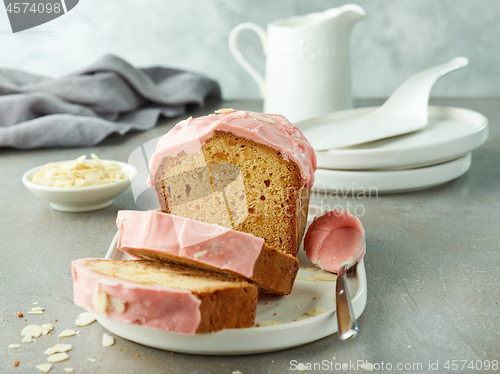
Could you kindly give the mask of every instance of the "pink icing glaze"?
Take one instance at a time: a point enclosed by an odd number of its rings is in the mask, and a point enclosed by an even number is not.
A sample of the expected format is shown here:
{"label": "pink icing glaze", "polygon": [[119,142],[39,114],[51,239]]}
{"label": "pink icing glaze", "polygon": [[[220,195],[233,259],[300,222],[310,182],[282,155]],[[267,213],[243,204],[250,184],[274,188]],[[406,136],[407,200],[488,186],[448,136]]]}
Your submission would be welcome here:
{"label": "pink icing glaze", "polygon": [[122,315],[113,309],[108,312],[107,317],[115,321],[146,326],[157,329],[191,335],[195,334],[201,320],[201,314],[199,308],[202,302],[189,291],[169,288],[164,286],[153,286],[140,284],[117,278],[100,274],[94,271],[84,263],[94,259],[89,258],[72,261],[72,267],[74,286],[74,303],[95,313],[92,297],[97,285],[109,296],[125,301],[125,311]]}
{"label": "pink icing glaze", "polygon": [[305,235],[304,246],[307,256],[313,263],[328,271],[336,273],[339,269],[340,265],[346,262],[359,262],[364,256],[366,249],[364,234],[364,230],[359,219],[348,212],[343,212],[340,210],[333,210],[320,217],[315,218]]}
{"label": "pink icing glaze", "polygon": [[267,145],[279,151],[297,164],[301,172],[302,179],[306,188],[311,188],[314,182],[314,173],[316,169],[316,157],[312,147],[301,131],[287,120],[284,116],[276,114],[263,114],[257,113],[255,114],[272,120],[276,123],[271,124],[254,118],[247,111],[236,111],[231,113],[218,115],[214,114],[193,119],[192,117],[180,122],[170,131],[159,140],[155,152],[151,157],[149,165],[150,173],[148,183],[152,188],[152,179],[163,157],[167,155],[174,156],[183,151],[188,154],[199,151],[204,142],[213,135],[215,130],[228,131],[238,136]]}
{"label": "pink icing glaze", "polygon": [[130,249],[138,251],[145,250],[167,253],[174,256],[185,258],[222,269],[230,270],[247,277],[251,277],[255,263],[263,247],[264,240],[253,235],[237,231],[213,224],[209,224],[191,219],[154,211],[118,211],[117,224],[120,233],[117,247],[128,254]]}

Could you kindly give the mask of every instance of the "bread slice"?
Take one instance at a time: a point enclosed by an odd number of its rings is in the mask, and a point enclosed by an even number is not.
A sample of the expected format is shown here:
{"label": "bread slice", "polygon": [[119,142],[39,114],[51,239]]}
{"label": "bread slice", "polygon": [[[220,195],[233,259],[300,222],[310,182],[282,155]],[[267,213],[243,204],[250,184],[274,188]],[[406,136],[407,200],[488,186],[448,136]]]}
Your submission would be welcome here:
{"label": "bread slice", "polygon": [[150,166],[152,174],[151,185],[155,188],[161,211],[231,228],[263,238],[269,246],[287,254],[296,255],[304,232],[307,217],[309,198],[309,189],[312,185],[316,163],[314,151],[300,131],[281,116],[261,114],[257,115],[247,112],[240,111],[225,115],[204,117],[182,121],[159,141],[156,153],[151,157]]}
{"label": "bread slice", "polygon": [[208,270],[232,276],[243,276],[256,283],[261,291],[281,295],[290,295],[299,267],[299,263],[296,257],[276,250],[264,244],[264,240],[253,235],[187,218],[154,211],[118,211],[117,224],[119,231],[119,236],[117,247],[124,252],[136,258],[174,262]]}
{"label": "bread slice", "polygon": [[132,324],[136,324],[182,334],[200,334],[218,331],[224,329],[249,327],[254,326],[258,293],[256,287],[242,278],[232,278],[174,263],[141,260],[117,261],[88,258],[72,262],[73,272],[75,303],[96,313],[117,321]]}

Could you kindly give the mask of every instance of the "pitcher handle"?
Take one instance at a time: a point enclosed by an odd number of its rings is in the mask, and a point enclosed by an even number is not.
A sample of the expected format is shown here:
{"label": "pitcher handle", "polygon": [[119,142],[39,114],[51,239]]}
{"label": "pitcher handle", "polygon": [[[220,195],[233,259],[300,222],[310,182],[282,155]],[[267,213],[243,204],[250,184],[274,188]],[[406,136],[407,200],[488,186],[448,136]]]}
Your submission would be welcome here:
{"label": "pitcher handle", "polygon": [[229,36],[229,48],[231,53],[236,60],[247,72],[256,82],[259,88],[260,92],[261,98],[264,98],[265,94],[265,82],[264,78],[243,56],[241,52],[238,47],[237,42],[239,35],[243,30],[248,29],[254,31],[259,37],[262,43],[263,49],[263,54],[266,55],[267,51],[267,34],[265,30],[261,27],[253,23],[242,23],[235,27],[231,32]]}

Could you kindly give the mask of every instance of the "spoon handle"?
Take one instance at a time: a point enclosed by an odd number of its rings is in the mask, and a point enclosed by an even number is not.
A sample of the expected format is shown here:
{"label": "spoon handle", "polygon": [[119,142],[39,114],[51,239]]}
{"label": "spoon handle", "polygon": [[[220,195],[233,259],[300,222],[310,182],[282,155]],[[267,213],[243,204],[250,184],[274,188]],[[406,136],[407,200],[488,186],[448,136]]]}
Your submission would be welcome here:
{"label": "spoon handle", "polygon": [[345,340],[356,335],[359,332],[357,323],[353,313],[351,301],[347,285],[347,278],[346,273],[347,269],[345,264],[338,270],[336,285],[336,310],[338,326],[339,337],[341,340]]}

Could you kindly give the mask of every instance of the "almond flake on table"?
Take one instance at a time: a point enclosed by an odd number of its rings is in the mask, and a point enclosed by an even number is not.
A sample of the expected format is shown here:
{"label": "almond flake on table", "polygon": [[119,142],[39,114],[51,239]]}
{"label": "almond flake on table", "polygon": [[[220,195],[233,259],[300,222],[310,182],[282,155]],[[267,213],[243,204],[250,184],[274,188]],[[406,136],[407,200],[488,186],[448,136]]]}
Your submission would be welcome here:
{"label": "almond flake on table", "polygon": [[61,338],[62,337],[68,337],[73,336],[77,333],[75,331],[70,329],[67,329],[65,330],[57,336]]}
{"label": "almond flake on table", "polygon": [[25,335],[22,340],[22,343],[29,343],[35,341],[33,340],[31,335]]}
{"label": "almond flake on table", "polygon": [[47,373],[51,370],[52,366],[52,364],[48,363],[43,363],[45,364],[36,365],[36,368],[40,371],[46,373]]}
{"label": "almond flake on table", "polygon": [[69,357],[66,353],[62,352],[64,353],[57,353],[47,357],[47,361],[51,363],[55,363],[63,361],[69,359]]}
{"label": "almond flake on table", "polygon": [[94,313],[90,312],[83,312],[85,313],[81,313],[78,318],[75,322],[76,325],[80,327],[86,326],[96,321],[96,319]]}
{"label": "almond flake on table", "polygon": [[21,345],[16,343],[12,343],[14,344],[11,344],[7,347],[10,349],[20,348]]}
{"label": "almond flake on table", "polygon": [[72,349],[72,345],[70,344],[57,344],[49,348],[44,351],[44,354],[48,355],[52,355],[56,353],[61,353],[66,352]]}
{"label": "almond flake on table", "polygon": [[45,324],[43,324],[41,325],[42,331],[43,334],[47,334],[53,330],[53,325],[49,323]]}
{"label": "almond flake on table", "polygon": [[62,369],[65,371],[63,372],[70,372],[68,373],[73,372],[73,368],[71,367],[66,368]]}
{"label": "almond flake on table", "polygon": [[102,346],[105,347],[109,347],[115,344],[114,339],[112,336],[111,336],[105,333],[104,332],[102,339]]}
{"label": "almond flake on table", "polygon": [[29,325],[25,327],[24,327],[21,333],[22,336],[39,337],[42,333],[42,329],[40,326],[36,325]]}

